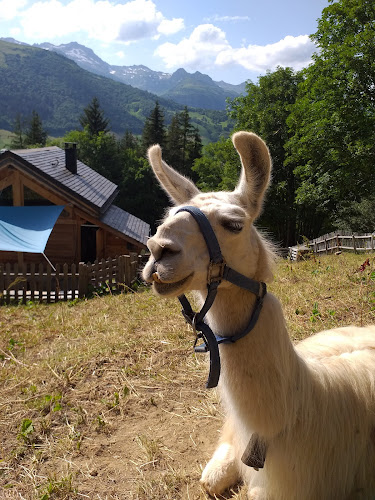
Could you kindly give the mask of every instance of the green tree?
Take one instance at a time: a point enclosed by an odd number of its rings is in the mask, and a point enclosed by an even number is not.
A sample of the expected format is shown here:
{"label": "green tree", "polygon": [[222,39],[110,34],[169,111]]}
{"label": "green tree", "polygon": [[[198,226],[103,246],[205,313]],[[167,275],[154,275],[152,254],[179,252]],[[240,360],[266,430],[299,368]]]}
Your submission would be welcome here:
{"label": "green tree", "polygon": [[296,192],[296,203],[307,212],[306,219],[312,223],[306,227],[305,234],[311,236],[336,228],[344,213],[349,216],[351,207],[355,207],[361,200],[370,198],[375,188],[375,91],[375,2],[368,0],[340,0],[336,2],[331,1],[331,5],[324,9],[318,24],[318,30],[312,37],[320,50],[314,55],[314,63],[304,71],[305,78],[299,89],[299,95],[288,122],[293,134],[287,146],[290,160],[297,166],[295,172],[300,182]]}
{"label": "green tree", "polygon": [[179,166],[182,161],[182,133],[180,121],[180,117],[179,113],[175,113],[172,118],[169,126],[167,132],[166,137],[165,158],[167,162],[175,168],[179,170]]}
{"label": "green tree", "polygon": [[24,119],[21,113],[17,113],[14,121],[13,130],[14,138],[12,139],[11,146],[14,149],[23,149],[25,146],[25,128],[26,124]]}
{"label": "green tree", "polygon": [[183,111],[174,115],[168,128],[167,135],[165,157],[167,161],[183,174],[194,178],[192,167],[195,160],[201,156],[202,152],[202,143],[198,128],[192,125],[190,116],[186,105]]}
{"label": "green tree", "polygon": [[84,130],[86,127],[90,135],[95,136],[99,135],[100,132],[105,133],[109,131],[109,120],[105,118],[103,109],[102,111],[99,101],[97,97],[94,97],[90,103],[84,108],[83,113],[80,117],[79,121]]}
{"label": "green tree", "polygon": [[137,216],[151,225],[152,232],[155,232],[158,223],[163,216],[165,208],[168,204],[168,199],[165,193],[161,189],[154,176],[151,171],[151,168],[147,160],[141,153],[139,149],[127,148],[121,150],[121,154],[122,168],[121,173],[120,192],[116,201],[116,204],[125,210]]}
{"label": "green tree", "polygon": [[166,136],[164,121],[164,113],[160,106],[158,101],[156,101],[155,106],[148,117],[146,118],[145,123],[142,134],[142,144],[145,152],[151,145],[158,144],[164,149],[165,144]]}
{"label": "green tree", "polygon": [[25,132],[25,139],[24,144],[28,146],[39,146],[43,147],[45,146],[48,134],[46,130],[43,127],[42,121],[38,113],[33,109],[31,118],[30,118],[28,127]]}
{"label": "green tree", "polygon": [[221,138],[217,143],[210,143],[204,146],[202,156],[196,159],[192,168],[198,178],[197,185],[202,191],[223,190],[227,190],[232,191],[235,187],[239,178],[240,168],[240,163],[238,155],[233,146],[231,139],[227,139]]}

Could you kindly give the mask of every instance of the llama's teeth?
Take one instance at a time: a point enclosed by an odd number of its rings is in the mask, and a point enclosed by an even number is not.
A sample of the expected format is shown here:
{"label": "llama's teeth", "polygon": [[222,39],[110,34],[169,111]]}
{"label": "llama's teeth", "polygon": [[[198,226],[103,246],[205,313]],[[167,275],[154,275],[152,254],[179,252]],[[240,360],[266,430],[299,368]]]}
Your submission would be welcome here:
{"label": "llama's teeth", "polygon": [[154,272],[152,275],[153,280],[158,283],[163,283],[161,279],[159,277],[157,272]]}

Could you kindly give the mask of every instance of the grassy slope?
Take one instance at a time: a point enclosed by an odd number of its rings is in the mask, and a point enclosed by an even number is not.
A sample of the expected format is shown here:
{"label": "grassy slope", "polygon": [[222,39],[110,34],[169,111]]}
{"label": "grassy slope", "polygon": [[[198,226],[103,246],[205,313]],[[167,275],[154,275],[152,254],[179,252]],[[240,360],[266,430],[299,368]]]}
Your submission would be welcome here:
{"label": "grassy slope", "polygon": [[12,132],[8,132],[10,131],[0,129],[0,149],[7,148],[9,148],[12,140],[13,135]]}
{"label": "grassy slope", "polygon": [[[100,297],[91,300],[45,306],[32,304],[22,307],[1,307],[0,315],[0,488],[7,492],[7,498],[48,499],[74,499],[83,498],[141,500],[202,500],[206,498],[198,483],[201,469],[214,449],[222,419],[216,391],[204,390],[207,368],[204,356],[196,357],[192,351],[192,335],[182,319],[177,301],[164,301],[145,291],[135,294]],[[375,323],[375,280],[374,255],[354,255],[344,254],[299,263],[279,262],[274,283],[270,288],[282,301],[291,336],[295,340],[323,329],[342,325]],[[363,274],[355,271],[368,256],[372,264]],[[245,500],[244,491],[238,490],[230,497]]]}

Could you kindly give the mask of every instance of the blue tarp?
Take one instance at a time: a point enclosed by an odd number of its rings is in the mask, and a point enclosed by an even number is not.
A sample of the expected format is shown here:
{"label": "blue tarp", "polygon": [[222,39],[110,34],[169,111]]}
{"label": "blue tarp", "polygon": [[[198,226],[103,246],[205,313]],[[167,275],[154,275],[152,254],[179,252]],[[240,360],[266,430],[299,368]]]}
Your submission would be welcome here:
{"label": "blue tarp", "polygon": [[0,206],[0,251],[6,251],[44,253],[45,247],[51,232],[58,218],[64,207],[52,205],[54,206],[42,206],[6,207]]}

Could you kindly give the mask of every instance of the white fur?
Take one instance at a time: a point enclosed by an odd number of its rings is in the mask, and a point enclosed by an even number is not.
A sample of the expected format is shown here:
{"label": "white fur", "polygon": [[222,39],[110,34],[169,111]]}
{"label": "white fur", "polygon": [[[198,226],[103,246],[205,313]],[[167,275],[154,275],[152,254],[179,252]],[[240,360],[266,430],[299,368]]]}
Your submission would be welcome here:
{"label": "white fur", "polygon": [[[222,369],[219,388],[226,413],[226,419],[219,446],[203,472],[201,482],[210,494],[218,495],[241,479],[248,485],[248,498],[255,500],[373,500],[375,496],[375,327],[361,328],[351,327],[322,332],[305,340],[294,347],[289,339],[280,303],[272,294],[267,294],[259,320],[253,331],[235,344],[220,345]],[[214,229],[228,265],[246,276],[267,282],[272,279],[272,250],[251,224],[259,213],[270,176],[271,163],[267,147],[256,135],[240,131],[232,139],[241,158],[242,174],[235,192],[200,193],[194,185],[162,161],[160,148],[156,145],[149,151],[150,162],[161,184],[177,204],[196,205],[207,215]],[[175,296],[188,290],[196,290],[201,301],[205,299],[207,269],[209,258],[205,243],[196,223],[187,212],[177,214],[172,210],[149,243],[151,255],[143,273],[145,279],[153,283],[152,275],[156,272],[162,283],[154,283],[155,292],[165,296]],[[253,294],[223,281],[207,319],[213,331],[221,335],[231,335],[241,330],[248,321],[254,304]],[[257,432],[268,444],[265,467],[258,472],[241,463],[240,458],[253,432]],[[241,220],[244,228],[238,235],[228,230],[222,221]]]}

